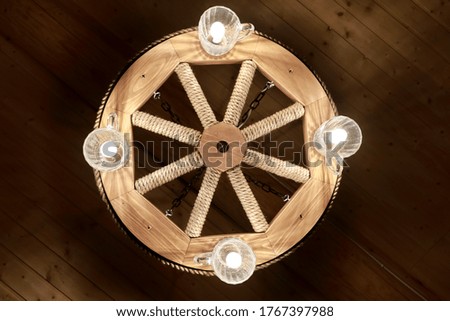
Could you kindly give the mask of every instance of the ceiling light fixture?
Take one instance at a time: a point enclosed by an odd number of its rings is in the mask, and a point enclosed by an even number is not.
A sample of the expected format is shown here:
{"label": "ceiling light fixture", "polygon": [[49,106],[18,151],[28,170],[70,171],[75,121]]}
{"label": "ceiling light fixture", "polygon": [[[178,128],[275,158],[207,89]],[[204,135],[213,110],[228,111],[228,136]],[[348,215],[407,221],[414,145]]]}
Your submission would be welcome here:
{"label": "ceiling light fixture", "polygon": [[[177,32],[148,47],[135,58],[108,90],[100,108],[94,131],[89,134],[84,143],[83,150],[86,161],[93,167],[100,193],[117,220],[126,231],[165,263],[183,270],[205,275],[215,274],[226,283],[238,284],[247,280],[254,271],[278,261],[295,249],[320,219],[333,200],[344,165],[343,159],[355,153],[362,143],[361,130],[355,122],[347,117],[338,116],[334,104],[322,83],[304,64],[287,49],[255,30],[252,24],[242,24],[236,14],[228,8],[218,6],[207,9],[201,16],[198,27]],[[195,152],[135,180],[135,151],[129,147],[133,138],[133,125],[195,147]],[[221,174],[227,176],[253,228],[253,232],[202,236],[202,231]],[[171,219],[172,209],[162,212],[143,195],[198,168],[204,168],[204,176],[184,232]],[[166,106],[172,117],[172,122],[139,110],[152,97],[160,97],[158,90],[174,71],[177,75],[203,127],[203,132],[179,124],[172,110]],[[235,64],[241,63],[241,67],[222,121],[217,120],[190,65]],[[269,173],[300,183],[300,187],[290,198],[282,195],[286,203],[274,218],[268,222],[241,168],[243,164],[256,167]],[[303,166],[249,148],[249,143],[301,118],[307,163]],[[259,121],[247,124],[250,112],[255,109],[268,90],[274,85],[291,100],[292,104]],[[248,111],[241,115],[256,69],[269,80]],[[199,179],[203,169],[194,176]]]}

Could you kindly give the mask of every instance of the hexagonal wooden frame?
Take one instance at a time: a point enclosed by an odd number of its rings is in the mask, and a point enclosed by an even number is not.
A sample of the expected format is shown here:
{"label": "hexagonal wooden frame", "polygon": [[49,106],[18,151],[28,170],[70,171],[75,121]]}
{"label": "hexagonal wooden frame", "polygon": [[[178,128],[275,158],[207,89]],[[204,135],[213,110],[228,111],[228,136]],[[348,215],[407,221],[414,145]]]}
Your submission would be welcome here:
{"label": "hexagonal wooden frame", "polygon": [[[100,173],[105,194],[117,215],[129,231],[141,242],[150,249],[171,262],[189,268],[210,271],[211,267],[195,265],[193,257],[201,253],[210,252],[218,241],[225,237],[239,237],[250,245],[256,256],[258,266],[275,259],[285,253],[303,239],[319,220],[330,202],[337,182],[336,177],[327,168],[322,157],[312,148],[307,148],[306,154],[309,161],[310,179],[298,189],[271,222],[265,233],[251,233],[219,235],[191,238],[185,233],[142,195],[135,190],[134,157],[132,148],[128,166],[113,172]],[[202,65],[239,63],[245,60],[253,60],[262,74],[268,79],[274,82],[278,89],[291,99],[299,102],[306,108],[303,120],[304,142],[311,142],[314,132],[320,124],[334,116],[335,112],[326,92],[312,72],[293,54],[278,44],[255,33],[250,35],[241,41],[226,55],[219,57],[211,57],[203,51],[198,40],[197,31],[191,31],[173,37],[152,48],[135,61],[119,79],[107,99],[100,122],[100,127],[105,127],[109,113],[117,112],[119,121],[119,127],[122,132],[127,133],[132,142],[132,130],[131,115],[140,108],[167,79],[180,62]]]}

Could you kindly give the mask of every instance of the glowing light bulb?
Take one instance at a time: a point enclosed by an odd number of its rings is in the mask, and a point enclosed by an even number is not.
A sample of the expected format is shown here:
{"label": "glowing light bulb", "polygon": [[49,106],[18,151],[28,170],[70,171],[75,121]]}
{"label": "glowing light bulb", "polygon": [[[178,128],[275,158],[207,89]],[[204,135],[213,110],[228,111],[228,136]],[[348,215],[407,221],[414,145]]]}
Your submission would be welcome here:
{"label": "glowing light bulb", "polygon": [[240,267],[242,263],[242,258],[240,254],[236,252],[231,252],[226,255],[226,263],[228,267],[236,269]]}
{"label": "glowing light bulb", "polygon": [[335,128],[331,133],[331,143],[334,145],[336,145],[342,142],[347,140],[348,135],[347,131],[341,128]]}
{"label": "glowing light bulb", "polygon": [[217,21],[213,23],[210,28],[210,34],[212,38],[212,42],[215,44],[219,44],[223,39],[225,34],[225,26],[221,22]]}
{"label": "glowing light bulb", "polygon": [[105,157],[115,157],[118,153],[118,148],[115,143],[111,141],[107,141],[101,145],[100,149],[100,153]]}

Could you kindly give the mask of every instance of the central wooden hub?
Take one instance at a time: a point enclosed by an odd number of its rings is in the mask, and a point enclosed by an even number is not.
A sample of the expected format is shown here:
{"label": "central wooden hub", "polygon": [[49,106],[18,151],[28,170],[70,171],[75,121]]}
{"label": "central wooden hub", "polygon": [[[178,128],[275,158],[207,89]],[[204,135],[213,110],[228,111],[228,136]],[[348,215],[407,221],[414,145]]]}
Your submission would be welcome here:
{"label": "central wooden hub", "polygon": [[205,129],[202,135],[199,146],[199,151],[202,156],[204,162],[207,167],[213,167],[223,172],[240,164],[244,156],[246,149],[246,145],[245,140],[240,130],[236,126],[225,123],[218,123]]}

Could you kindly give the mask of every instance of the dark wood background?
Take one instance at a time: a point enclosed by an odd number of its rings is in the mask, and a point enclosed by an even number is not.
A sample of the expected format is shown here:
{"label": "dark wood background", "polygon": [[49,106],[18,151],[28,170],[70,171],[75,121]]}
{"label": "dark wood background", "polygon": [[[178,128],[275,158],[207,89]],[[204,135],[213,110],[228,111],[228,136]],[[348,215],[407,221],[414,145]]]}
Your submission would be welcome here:
{"label": "dark wood background", "polygon": [[[450,93],[450,0],[376,0],[297,1],[291,0],[219,1],[0,0],[0,117],[1,121],[0,228],[0,300],[212,300],[236,299],[247,300],[450,300],[450,212],[448,208],[450,186],[449,151]],[[229,286],[212,277],[195,276],[164,266],[139,249],[119,231],[98,194],[92,172],[84,161],[80,146],[94,124],[96,111],[109,84],[130,58],[151,42],[180,29],[196,25],[201,14],[207,7],[222,3],[237,12],[243,22],[253,22],[258,30],[270,35],[291,47],[315,69],[328,87],[341,113],[356,119],[363,130],[364,140],[361,150],[349,160],[337,199],[327,218],[303,247],[279,263],[257,272],[243,285]],[[184,183],[179,182],[162,193],[170,196]],[[167,90],[164,97],[176,100],[174,93]],[[190,195],[183,206],[189,207],[195,197]]]}

